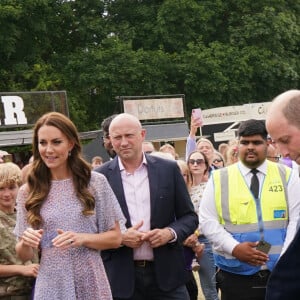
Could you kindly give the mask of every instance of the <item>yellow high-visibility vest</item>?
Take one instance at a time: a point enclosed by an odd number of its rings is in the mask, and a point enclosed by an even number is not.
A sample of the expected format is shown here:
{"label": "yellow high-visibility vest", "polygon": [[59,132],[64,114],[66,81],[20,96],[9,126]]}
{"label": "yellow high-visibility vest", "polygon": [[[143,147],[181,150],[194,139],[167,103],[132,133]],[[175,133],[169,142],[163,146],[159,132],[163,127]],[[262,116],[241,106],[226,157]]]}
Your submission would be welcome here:
{"label": "yellow high-visibility vest", "polygon": [[[255,199],[245,181],[239,169],[238,164],[234,164],[228,167],[212,172],[215,190],[215,201],[220,223],[239,242],[265,240],[272,245],[269,253],[270,259],[268,263],[268,268],[272,269],[280,254],[285,237],[288,219],[287,183],[291,173],[291,169],[279,164],[267,161],[267,174],[263,181],[259,199]],[[233,266],[237,274],[251,274],[256,272],[260,269],[238,261],[229,261],[219,255],[216,255],[217,264],[223,269],[228,268],[229,272]]]}

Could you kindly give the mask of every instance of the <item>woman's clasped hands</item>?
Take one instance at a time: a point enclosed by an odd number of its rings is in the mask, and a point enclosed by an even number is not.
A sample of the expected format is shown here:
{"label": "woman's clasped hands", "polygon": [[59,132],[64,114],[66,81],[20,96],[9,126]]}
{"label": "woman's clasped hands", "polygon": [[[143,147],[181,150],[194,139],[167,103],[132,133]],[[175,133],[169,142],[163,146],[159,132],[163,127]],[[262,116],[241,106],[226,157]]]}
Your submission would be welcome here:
{"label": "woman's clasped hands", "polygon": [[[69,231],[64,231],[61,229],[57,229],[57,231],[58,235],[53,239],[52,240],[52,245],[57,248],[66,249],[72,247],[78,247],[82,246],[83,242],[80,234]],[[42,238],[43,233],[43,229],[40,229],[36,230],[31,228],[27,228],[24,232],[22,236],[23,244],[27,246],[31,247],[35,249],[38,249]]]}

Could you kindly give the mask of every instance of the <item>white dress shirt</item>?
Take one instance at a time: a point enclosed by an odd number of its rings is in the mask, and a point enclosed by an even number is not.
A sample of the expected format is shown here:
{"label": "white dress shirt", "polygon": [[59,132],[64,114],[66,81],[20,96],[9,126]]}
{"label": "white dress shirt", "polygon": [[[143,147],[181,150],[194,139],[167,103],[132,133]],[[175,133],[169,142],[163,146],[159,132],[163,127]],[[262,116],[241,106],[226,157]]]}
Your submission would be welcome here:
{"label": "white dress shirt", "polygon": [[[213,250],[229,259],[234,257],[231,256],[233,250],[239,242],[233,238],[231,234],[225,230],[223,226],[220,224],[215,203],[214,190],[214,184],[211,176],[207,184],[199,209],[199,221],[201,230],[213,245]],[[289,224],[288,224],[286,237],[281,254],[285,251],[292,240],[296,232],[297,222],[299,217],[300,209],[299,193],[300,189],[300,180],[298,174],[293,169],[290,178],[287,184],[288,205],[289,215]],[[248,186],[250,186],[250,183],[252,175],[251,170],[239,161],[237,164]],[[260,184],[260,193],[261,191],[262,185],[267,169],[267,164],[266,161],[256,169],[260,171],[257,174]]]}

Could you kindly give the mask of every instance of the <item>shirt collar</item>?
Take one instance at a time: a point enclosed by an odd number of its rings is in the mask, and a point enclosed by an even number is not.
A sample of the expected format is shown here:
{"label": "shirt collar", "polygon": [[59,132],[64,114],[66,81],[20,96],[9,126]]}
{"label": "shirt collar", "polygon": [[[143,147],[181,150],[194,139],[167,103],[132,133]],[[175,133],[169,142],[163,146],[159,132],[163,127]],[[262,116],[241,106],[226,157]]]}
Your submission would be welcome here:
{"label": "shirt collar", "polygon": [[[240,161],[239,160],[238,165],[240,170],[243,176],[244,176],[250,173],[252,169],[246,166]],[[266,175],[267,171],[267,160],[265,159],[263,163],[258,167],[256,168],[257,170],[265,175]]]}
{"label": "shirt collar", "polygon": [[[124,171],[125,169],[125,168],[119,156],[118,157],[118,162],[120,171]],[[138,168],[138,169],[141,168],[142,165],[147,165],[147,161],[145,156],[143,152],[143,159],[141,164]]]}

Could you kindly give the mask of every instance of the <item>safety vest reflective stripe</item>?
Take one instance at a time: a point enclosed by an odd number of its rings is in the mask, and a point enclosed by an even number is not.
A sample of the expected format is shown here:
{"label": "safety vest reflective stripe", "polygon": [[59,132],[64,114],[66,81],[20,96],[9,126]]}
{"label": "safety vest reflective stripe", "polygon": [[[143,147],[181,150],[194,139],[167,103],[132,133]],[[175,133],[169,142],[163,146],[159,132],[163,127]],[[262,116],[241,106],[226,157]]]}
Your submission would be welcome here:
{"label": "safety vest reflective stripe", "polygon": [[[281,245],[272,245],[268,253],[268,255],[272,255],[274,254],[276,255],[281,253],[282,247]],[[214,251],[213,249],[214,254],[218,254]]]}
{"label": "safety vest reflective stripe", "polygon": [[272,245],[269,252],[268,251],[268,255],[276,254],[280,254],[282,249],[282,245]]}
{"label": "safety vest reflective stripe", "polygon": [[[232,233],[243,233],[257,231],[258,229],[258,224],[255,223],[251,224],[237,224],[239,225],[229,224],[227,221],[224,227],[226,230]],[[278,220],[274,221],[265,221],[264,224],[264,229],[270,229],[285,228],[287,225],[287,220]]]}
{"label": "safety vest reflective stripe", "polygon": [[[229,203],[228,201],[229,197],[229,191],[228,186],[229,188],[228,180],[229,176],[228,175],[228,169],[226,168],[221,168],[220,170],[220,174],[221,192],[221,202],[223,219],[228,220],[230,220]],[[232,224],[231,223],[225,221],[225,226],[228,225]]]}
{"label": "safety vest reflective stripe", "polygon": [[[282,165],[267,161],[267,173],[262,182],[259,199],[254,198],[245,179],[242,174],[239,168],[239,164],[235,164],[226,168],[223,168],[213,172],[213,179],[215,195],[215,203],[218,215],[219,221],[226,231],[231,234],[233,238],[239,242],[250,241],[255,242],[262,239],[270,243],[269,259],[265,266],[270,270],[272,270],[277,261],[282,249],[285,237],[288,220],[288,212],[287,183],[290,177],[291,173],[290,169]],[[260,270],[260,266],[253,266],[249,264],[232,257],[228,257],[221,251],[215,249],[214,257],[217,266],[226,271],[246,275],[250,275]]]}

